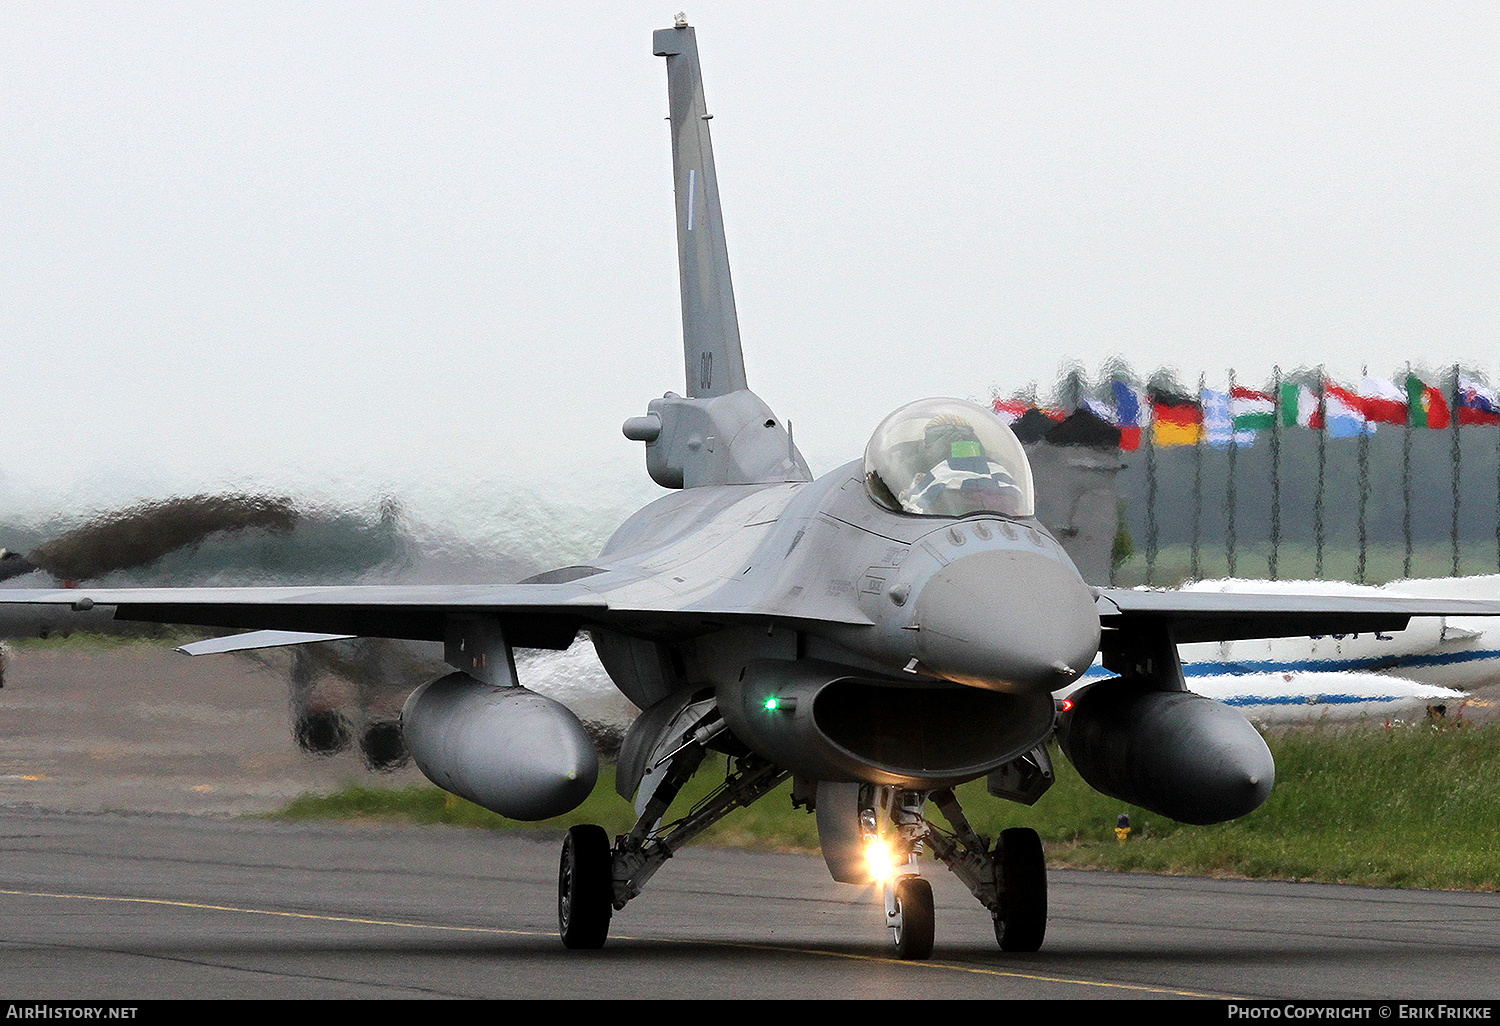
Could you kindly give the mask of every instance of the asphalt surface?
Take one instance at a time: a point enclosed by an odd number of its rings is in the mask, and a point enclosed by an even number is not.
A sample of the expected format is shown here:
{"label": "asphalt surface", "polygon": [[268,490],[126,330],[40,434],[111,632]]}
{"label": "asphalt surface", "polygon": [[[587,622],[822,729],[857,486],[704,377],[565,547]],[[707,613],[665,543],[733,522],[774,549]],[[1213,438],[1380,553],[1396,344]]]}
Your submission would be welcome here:
{"label": "asphalt surface", "polygon": [[283,687],[275,673],[232,658],[207,671],[202,662],[135,647],[104,654],[57,649],[15,654],[0,704],[0,999],[141,1001],[180,998],[717,998],[841,998],[1494,1000],[1500,937],[1500,895],[1054,871],[1050,877],[1051,922],[1043,951],[1021,956],[998,951],[987,914],[948,873],[932,872],[939,921],[933,960],[908,964],[893,959],[877,894],[831,882],[819,858],[690,848],[662,869],[644,895],[616,915],[609,944],[596,953],[563,950],[555,931],[556,839],[439,828],[284,823],[233,817],[298,792],[367,776],[353,754],[315,759],[291,745]]}

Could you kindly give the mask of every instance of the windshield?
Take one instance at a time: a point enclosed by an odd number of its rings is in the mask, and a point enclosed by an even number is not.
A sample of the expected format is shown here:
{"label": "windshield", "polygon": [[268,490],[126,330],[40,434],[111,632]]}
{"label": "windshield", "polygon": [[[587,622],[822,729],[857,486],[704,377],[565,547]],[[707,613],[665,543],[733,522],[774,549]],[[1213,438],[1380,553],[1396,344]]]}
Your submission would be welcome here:
{"label": "windshield", "polygon": [[888,509],[911,514],[949,517],[991,511],[1013,517],[1034,516],[1033,486],[1029,465],[1021,445],[1009,428],[990,411],[962,400],[937,398],[913,402],[889,415],[875,430],[865,453],[865,484],[872,499]]}

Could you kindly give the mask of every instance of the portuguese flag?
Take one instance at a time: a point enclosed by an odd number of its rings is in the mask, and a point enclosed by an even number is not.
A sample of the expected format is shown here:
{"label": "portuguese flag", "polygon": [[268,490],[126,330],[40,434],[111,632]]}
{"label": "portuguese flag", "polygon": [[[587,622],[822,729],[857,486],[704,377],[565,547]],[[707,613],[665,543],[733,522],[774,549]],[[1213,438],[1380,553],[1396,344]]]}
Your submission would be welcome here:
{"label": "portuguese flag", "polygon": [[1406,386],[1410,426],[1435,429],[1445,429],[1450,426],[1451,418],[1449,406],[1440,389],[1426,384],[1414,376],[1408,376]]}

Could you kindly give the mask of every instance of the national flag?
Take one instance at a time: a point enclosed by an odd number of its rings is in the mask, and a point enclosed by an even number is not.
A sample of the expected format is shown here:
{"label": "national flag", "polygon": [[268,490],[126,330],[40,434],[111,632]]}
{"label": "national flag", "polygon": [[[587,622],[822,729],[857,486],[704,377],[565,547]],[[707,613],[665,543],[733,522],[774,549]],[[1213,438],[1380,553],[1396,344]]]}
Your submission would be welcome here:
{"label": "national flag", "polygon": [[1118,419],[1116,411],[1107,404],[1101,401],[1088,396],[1082,396],[1080,400],[1080,407],[1102,420],[1112,425],[1117,425]]}
{"label": "national flag", "polygon": [[1157,389],[1149,389],[1153,421],[1153,443],[1158,447],[1197,444],[1203,433],[1203,416],[1201,406],[1192,397]]}
{"label": "national flag", "polygon": [[1458,381],[1458,410],[1459,424],[1467,426],[1492,426],[1500,423],[1500,399],[1494,390],[1476,380],[1465,375],[1460,375]]}
{"label": "national flag", "polygon": [[1359,389],[1359,407],[1368,423],[1406,424],[1408,418],[1407,395],[1390,380],[1364,376]]}
{"label": "national flag", "polygon": [[1415,376],[1407,376],[1407,389],[1409,416],[1409,424],[1414,427],[1422,427],[1434,429],[1445,429],[1450,426],[1451,420],[1449,406],[1440,389],[1427,385]]}
{"label": "national flag", "polygon": [[1342,438],[1373,434],[1376,426],[1368,422],[1361,407],[1360,396],[1335,384],[1324,382],[1324,409],[1325,429],[1329,437]]}
{"label": "national flag", "polygon": [[1027,401],[1018,399],[1006,400],[995,398],[992,404],[993,411],[1008,425],[1012,424],[1022,416],[1033,404]]}
{"label": "national flag", "polygon": [[1232,442],[1235,446],[1248,446],[1253,444],[1256,434],[1254,429],[1239,430],[1237,422],[1232,414],[1233,404],[1232,394],[1205,388],[1201,390],[1204,436],[1208,444],[1217,449],[1228,448]]}
{"label": "national flag", "polygon": [[1146,397],[1138,388],[1116,378],[1110,385],[1116,403],[1116,422],[1121,431],[1121,448],[1125,451],[1136,451],[1139,447],[1142,431],[1149,423],[1148,406]]}
{"label": "national flag", "polygon": [[1272,428],[1275,419],[1276,405],[1273,397],[1235,384],[1230,391],[1230,414],[1236,435],[1249,431],[1252,441],[1255,432]]}
{"label": "national flag", "polygon": [[1279,405],[1282,425],[1286,427],[1302,427],[1316,430],[1323,428],[1323,420],[1317,395],[1307,386],[1291,382],[1284,382],[1281,387],[1281,393]]}

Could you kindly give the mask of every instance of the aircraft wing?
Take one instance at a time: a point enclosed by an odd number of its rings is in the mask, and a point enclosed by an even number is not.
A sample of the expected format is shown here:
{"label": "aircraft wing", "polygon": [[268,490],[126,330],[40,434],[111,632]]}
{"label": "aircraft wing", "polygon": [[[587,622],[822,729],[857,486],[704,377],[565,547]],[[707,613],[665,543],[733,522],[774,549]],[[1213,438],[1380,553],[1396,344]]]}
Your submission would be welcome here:
{"label": "aircraft wing", "polygon": [[[466,585],[395,585],[296,587],[0,589],[0,625],[26,610],[68,608],[78,615],[76,629],[87,630],[108,619],[301,634],[443,641],[451,617],[484,616],[497,620],[510,644],[528,648],[567,648],[580,628],[601,625],[640,635],[685,636],[737,622],[764,621],[772,613],[713,601],[713,595],[675,593],[656,579],[624,571],[578,570],[577,576],[557,570],[536,581],[504,586]],[[69,622],[52,618],[49,622],[66,630]],[[797,619],[778,614],[774,618],[783,621]]]}
{"label": "aircraft wing", "polygon": [[1097,602],[1102,628],[1126,631],[1166,632],[1175,644],[1400,630],[1415,616],[1500,616],[1500,600],[1426,598],[1388,594],[1350,594],[1218,592],[1100,588]]}
{"label": "aircraft wing", "polygon": [[[395,585],[299,587],[0,589],[0,606],[14,610],[65,607],[79,613],[81,630],[105,619],[236,629],[441,641],[450,616],[481,615],[498,618],[513,644],[523,647],[566,647],[579,629],[589,626],[613,627],[633,633],[683,635],[734,622],[796,619],[780,612],[720,604],[708,597],[675,595],[656,580],[606,570],[596,579],[552,580],[510,585]],[[1401,630],[1413,616],[1500,616],[1500,601],[1373,594],[1258,593],[1100,588],[1096,599],[1102,627],[1127,632],[1168,632],[1176,644],[1199,642]],[[850,625],[869,622],[848,617]]]}

